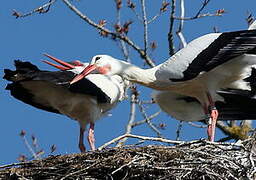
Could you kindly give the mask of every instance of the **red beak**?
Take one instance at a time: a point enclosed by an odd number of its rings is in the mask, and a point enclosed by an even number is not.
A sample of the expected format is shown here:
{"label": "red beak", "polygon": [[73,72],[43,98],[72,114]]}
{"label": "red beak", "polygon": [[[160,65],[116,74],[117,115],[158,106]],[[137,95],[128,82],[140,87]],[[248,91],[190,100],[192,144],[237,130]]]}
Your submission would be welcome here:
{"label": "red beak", "polygon": [[49,58],[62,65],[64,66],[62,66],[58,65],[45,60],[43,62],[55,67],[61,70],[65,70],[74,69],[75,67],[75,66],[65,62],[61,60],[47,54],[44,54],[45,56]]}
{"label": "red beak", "polygon": [[46,60],[41,61],[52,66],[56,67],[57,69],[64,70],[69,70],[70,68],[63,66],[52,63]]}
{"label": "red beak", "polygon": [[69,83],[72,84],[82,79],[96,69],[97,67],[94,63],[93,65],[89,65],[79,74]]}

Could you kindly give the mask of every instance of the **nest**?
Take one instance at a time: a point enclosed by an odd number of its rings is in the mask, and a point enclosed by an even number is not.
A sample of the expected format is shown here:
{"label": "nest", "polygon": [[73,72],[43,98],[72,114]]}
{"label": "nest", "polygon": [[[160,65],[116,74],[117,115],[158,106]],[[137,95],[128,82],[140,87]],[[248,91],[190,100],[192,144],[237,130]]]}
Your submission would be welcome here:
{"label": "nest", "polygon": [[146,146],[140,147],[136,146],[124,148],[114,148],[78,154],[50,156],[44,159],[2,166],[0,170],[0,179],[198,179],[254,179],[256,170],[255,164],[256,158],[255,154],[256,150],[254,137],[245,141],[238,143],[214,143],[202,140],[188,142],[173,146]]}

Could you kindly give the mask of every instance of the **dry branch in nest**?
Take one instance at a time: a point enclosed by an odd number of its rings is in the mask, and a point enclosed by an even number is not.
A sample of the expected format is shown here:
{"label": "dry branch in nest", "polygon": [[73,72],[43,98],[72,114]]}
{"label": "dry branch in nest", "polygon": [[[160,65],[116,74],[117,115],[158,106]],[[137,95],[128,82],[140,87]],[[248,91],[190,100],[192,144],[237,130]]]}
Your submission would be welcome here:
{"label": "dry branch in nest", "polygon": [[101,151],[88,152],[83,154],[76,154],[52,156],[42,160],[38,160],[22,163],[2,166],[0,172],[0,179],[88,179],[176,179],[254,179],[256,170],[255,164],[256,160],[255,151],[256,153],[255,139],[251,138],[239,143],[213,143],[203,140],[188,142],[173,146],[152,146],[121,148],[117,148],[105,149]]}

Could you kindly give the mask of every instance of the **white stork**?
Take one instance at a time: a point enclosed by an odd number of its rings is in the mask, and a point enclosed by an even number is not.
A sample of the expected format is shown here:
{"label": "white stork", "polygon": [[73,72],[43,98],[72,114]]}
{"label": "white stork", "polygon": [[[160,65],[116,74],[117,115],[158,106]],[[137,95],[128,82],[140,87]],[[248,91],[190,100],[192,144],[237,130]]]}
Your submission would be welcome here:
{"label": "white stork", "polygon": [[12,82],[7,85],[6,89],[9,90],[12,96],[21,101],[40,109],[65,115],[75,120],[77,120],[80,126],[79,145],[80,152],[84,152],[86,150],[83,142],[84,134],[87,124],[91,124],[88,133],[88,141],[91,149],[95,150],[94,127],[94,122],[99,119],[108,111],[114,107],[118,102],[124,98],[127,82],[123,81],[121,77],[116,75],[111,77],[98,74],[93,74],[75,84],[71,85],[68,83],[89,64],[87,63],[80,63],[78,60],[73,62],[74,65],[66,63],[51,56],[45,55],[63,65],[61,66],[45,61],[45,62],[54,66],[64,71],[42,71],[32,64],[30,62],[14,61],[16,69],[15,71],[7,69],[4,70],[5,73],[4,78]]}
{"label": "white stork", "polygon": [[200,103],[206,119],[208,120],[208,127],[207,132],[210,141],[214,141],[215,130],[215,126],[218,116],[218,112],[215,105],[215,101],[223,101],[223,98],[216,92],[225,88],[249,90],[250,88],[249,84],[243,80],[251,74],[251,67],[256,64],[256,30],[244,30],[242,31],[220,33],[211,33],[200,37],[192,41],[184,48],[179,51],[162,64],[150,69],[142,69],[136,66],[123,61],[119,60],[107,55],[98,55],[93,57],[91,64],[72,80],[71,84],[78,81],[91,72],[95,70],[102,74],[111,75],[117,74],[130,81],[161,91],[169,91],[177,94],[196,98]]}

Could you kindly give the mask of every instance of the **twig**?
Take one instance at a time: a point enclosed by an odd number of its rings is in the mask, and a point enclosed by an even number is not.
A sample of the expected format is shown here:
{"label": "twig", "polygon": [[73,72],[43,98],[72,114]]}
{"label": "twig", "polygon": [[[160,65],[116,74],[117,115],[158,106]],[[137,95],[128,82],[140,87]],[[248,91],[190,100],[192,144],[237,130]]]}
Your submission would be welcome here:
{"label": "twig", "polygon": [[[122,51],[124,56],[126,60],[126,61],[130,63],[131,62],[129,58],[129,52],[124,41],[120,39],[119,38],[120,47],[121,51]],[[121,8],[117,8],[117,25],[119,25],[120,27],[121,23]],[[117,1],[115,0],[114,0],[115,2]]]}
{"label": "twig", "polygon": [[179,121],[179,124],[176,131],[176,140],[179,140],[180,138],[180,133],[182,128],[183,122],[184,121]]}
{"label": "twig", "polygon": [[143,106],[140,102],[139,100],[138,105],[140,110],[142,114],[146,121],[146,122],[153,131],[157,133],[156,134],[159,136],[157,137],[162,137],[162,135],[160,131],[154,126],[148,117]]}
{"label": "twig", "polygon": [[1,166],[0,165],[0,169],[6,168],[9,167],[18,166],[27,164],[31,164],[31,162],[20,162],[18,163],[14,163]]}
{"label": "twig", "polygon": [[[133,91],[131,96],[130,105],[130,113],[128,122],[126,128],[126,134],[130,134],[133,127],[133,122],[135,121],[136,109],[137,91],[136,93],[135,88],[133,88]],[[124,144],[127,140],[127,138],[124,138],[118,142],[117,147],[118,147]]]}
{"label": "twig", "polygon": [[162,5],[160,9],[159,13],[157,13],[154,17],[149,20],[148,19],[148,24],[152,23],[154,21],[159,17],[161,16],[159,15],[161,15],[165,12],[167,11],[167,7],[171,4],[168,2],[167,2],[164,0],[163,2],[162,0]]}
{"label": "twig", "polygon": [[26,137],[24,136],[26,135],[22,136],[21,136],[25,144],[25,145],[34,158],[34,159],[38,160],[41,159],[39,155],[37,155],[37,154],[33,149],[28,142]]}
{"label": "twig", "polygon": [[[50,9],[51,5],[55,3],[57,1],[55,0],[49,0],[49,2],[35,9],[28,13],[24,14],[22,14],[18,12],[15,10],[13,10],[13,15],[17,17],[15,18],[19,18],[21,17],[23,18],[31,15],[35,13],[42,13],[40,14],[45,13],[47,13]],[[45,9],[46,8],[48,9]]]}
{"label": "twig", "polygon": [[212,14],[210,13],[201,14],[201,13],[206,6],[207,6],[210,1],[211,0],[204,0],[203,4],[202,5],[198,11],[194,16],[190,17],[183,17],[185,16],[181,17],[183,16],[179,17],[173,17],[174,19],[179,20],[193,20],[205,17],[218,16],[222,16],[223,13],[225,13],[224,9],[221,9],[217,11],[217,12],[213,14],[212,12]]}
{"label": "twig", "polygon": [[140,16],[136,11],[135,8],[130,8],[140,22],[143,22],[143,20]]}
{"label": "twig", "polygon": [[253,143],[251,149],[249,156],[249,158],[251,165],[251,170],[249,171],[252,171],[248,174],[247,175],[248,179],[253,179],[255,176],[256,169],[254,159],[255,161],[255,152],[254,151],[255,147],[255,143]]}
{"label": "twig", "polygon": [[[187,44],[182,32],[183,27],[184,23],[184,20],[180,20],[180,22],[178,30],[176,33],[179,38],[182,45],[182,47],[186,47]],[[180,0],[180,14],[181,18],[185,16],[185,13],[184,0]]]}
{"label": "twig", "polygon": [[142,136],[130,134],[125,134],[120,136],[116,138],[115,138],[108,142],[98,148],[99,150],[103,150],[101,149],[105,148],[110,145],[124,138],[135,138],[143,140],[156,141],[165,143],[176,144],[182,144],[186,142],[182,141],[178,141],[166,139],[165,138],[153,137]]}
{"label": "twig", "polygon": [[203,10],[207,5],[210,1],[211,0],[204,0],[204,1],[201,7],[195,16],[196,17],[198,17],[201,13]]}
{"label": "twig", "polygon": [[225,12],[222,8],[222,10],[218,10],[216,13],[212,14],[208,13],[204,14],[201,14],[201,13],[206,6],[207,6],[210,1],[211,0],[204,0],[203,4],[202,5],[195,15],[191,17],[183,17],[185,16],[178,17],[174,17],[176,16],[172,17],[177,20],[191,20],[198,19],[203,17],[218,16],[223,16],[221,15]]}
{"label": "twig", "polygon": [[218,140],[217,142],[225,142],[230,140],[234,138],[230,136],[226,136],[228,137],[224,137]]}
{"label": "twig", "polygon": [[174,19],[175,21],[174,17],[176,5],[176,0],[172,0],[171,10],[169,19],[170,21],[170,23],[168,35],[169,49],[169,56],[172,56],[174,53],[175,52],[174,48],[173,33],[172,33],[174,25]]}
{"label": "twig", "polygon": [[152,23],[154,21],[161,15],[161,10],[160,13],[156,14],[154,17],[149,20],[148,19],[148,24]]}
{"label": "twig", "polygon": [[78,174],[96,165],[97,164],[101,163],[100,162],[96,162],[92,164],[93,165],[88,166],[85,168],[83,168],[73,172],[66,175],[59,180],[62,180],[69,178],[67,177],[74,176],[76,174]]}
{"label": "twig", "polygon": [[[139,125],[146,123],[147,119],[143,119],[145,120],[142,120],[135,122],[132,124],[132,128]],[[160,114],[162,111],[161,110],[157,112],[148,117],[148,121],[149,119],[150,121]]]}
{"label": "twig", "polygon": [[150,59],[150,57],[145,54],[144,50],[143,50],[130,39],[126,36],[122,34],[116,33],[102,26],[101,26],[93,21],[76,8],[76,7],[69,2],[69,0],[62,0],[68,7],[82,19],[87,23],[100,31],[104,32],[107,34],[112,36],[113,39],[117,38],[122,40],[132,47],[133,49],[137,51],[140,55],[150,67],[154,67],[155,66],[154,62]]}
{"label": "twig", "polygon": [[146,11],[145,0],[141,0],[142,12],[143,21],[144,33],[144,49],[145,55],[147,55],[148,43],[148,28],[147,24],[148,26]]}
{"label": "twig", "polygon": [[223,15],[220,13],[215,13],[213,14],[207,13],[205,14],[201,14],[197,16],[189,17],[178,17],[174,16],[173,18],[177,20],[185,20],[183,21],[188,20],[193,20],[205,17],[221,16]]}
{"label": "twig", "polygon": [[199,128],[207,128],[207,125],[199,125],[192,122],[187,122],[188,124],[194,127]]}
{"label": "twig", "polygon": [[143,159],[145,159],[145,157],[140,157],[134,156],[133,160],[128,163],[121,166],[115,170],[111,173],[112,175],[119,171],[125,167],[130,165],[136,161]]}

